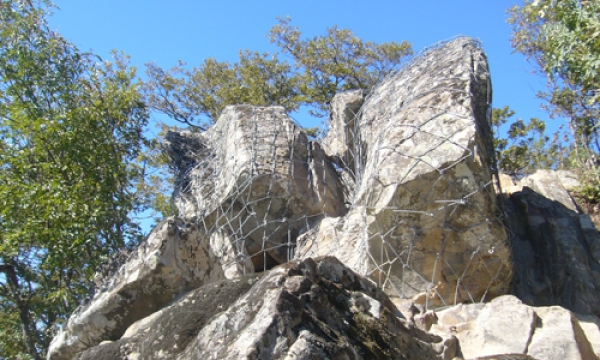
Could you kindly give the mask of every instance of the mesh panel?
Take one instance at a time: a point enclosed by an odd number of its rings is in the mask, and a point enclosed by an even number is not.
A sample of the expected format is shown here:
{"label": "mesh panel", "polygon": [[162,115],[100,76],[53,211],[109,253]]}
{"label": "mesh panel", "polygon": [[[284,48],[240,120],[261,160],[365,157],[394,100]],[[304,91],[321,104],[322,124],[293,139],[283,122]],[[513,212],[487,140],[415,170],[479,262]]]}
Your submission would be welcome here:
{"label": "mesh panel", "polygon": [[319,141],[309,141],[298,125],[279,107],[229,106],[215,126],[204,134],[170,133],[168,139],[172,155],[180,171],[175,199],[182,216],[200,223],[211,236],[211,246],[229,277],[265,270],[296,257],[334,255],[363,275],[371,277],[393,298],[412,298],[430,308],[465,302],[476,302],[507,292],[510,278],[509,254],[505,231],[498,219],[492,177],[493,149],[488,115],[491,89],[485,56],[476,42],[466,37],[434,46],[381,83],[364,100],[361,92],[342,93],[333,101],[329,134]]}

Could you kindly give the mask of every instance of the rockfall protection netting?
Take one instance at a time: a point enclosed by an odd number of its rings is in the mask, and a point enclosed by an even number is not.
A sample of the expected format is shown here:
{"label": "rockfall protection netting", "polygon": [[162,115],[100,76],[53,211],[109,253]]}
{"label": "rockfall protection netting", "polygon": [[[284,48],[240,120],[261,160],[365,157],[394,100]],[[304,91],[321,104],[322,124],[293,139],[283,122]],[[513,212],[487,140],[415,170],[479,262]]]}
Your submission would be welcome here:
{"label": "rockfall protection netting", "polygon": [[210,236],[210,246],[220,260],[227,276],[231,277],[268,269],[296,257],[333,255],[376,282],[393,298],[412,298],[430,308],[465,302],[478,302],[507,291],[511,271],[506,233],[498,216],[492,179],[493,150],[489,116],[491,92],[487,62],[478,42],[466,37],[431,47],[385,80],[363,99],[361,92],[344,93],[334,100],[328,136],[318,141],[309,141],[298,125],[279,107],[229,106],[213,128],[201,135],[189,132],[173,133],[167,138],[171,156],[179,173],[175,198],[181,217],[198,223]]}

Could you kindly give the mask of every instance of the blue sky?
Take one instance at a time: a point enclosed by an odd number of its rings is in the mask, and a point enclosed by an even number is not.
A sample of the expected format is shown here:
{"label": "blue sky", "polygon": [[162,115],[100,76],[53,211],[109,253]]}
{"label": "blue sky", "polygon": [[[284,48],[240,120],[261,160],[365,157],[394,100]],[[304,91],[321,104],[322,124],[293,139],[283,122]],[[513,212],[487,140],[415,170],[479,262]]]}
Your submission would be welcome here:
{"label": "blue sky", "polygon": [[[165,68],[170,68],[181,60],[192,66],[199,65],[206,57],[215,57],[220,60],[237,61],[238,50],[277,51],[265,36],[271,27],[277,23],[276,17],[290,16],[306,37],[323,34],[327,28],[333,26],[350,29],[363,40],[381,42],[409,40],[416,53],[437,42],[459,35],[468,35],[481,40],[488,55],[492,74],[494,107],[509,105],[517,112],[517,116],[527,119],[531,117],[547,118],[534,94],[545,87],[545,78],[531,74],[531,67],[520,54],[513,54],[510,44],[510,27],[506,22],[506,10],[521,0],[486,0],[370,1],[306,0],[300,1],[270,0],[238,1],[228,0],[216,1],[94,0],[55,0],[59,8],[50,21],[51,26],[82,50],[90,50],[107,59],[111,49],[121,50],[130,55],[142,76],[144,69],[143,64],[152,61]],[[314,124],[305,115],[299,114],[294,117],[305,126]]]}

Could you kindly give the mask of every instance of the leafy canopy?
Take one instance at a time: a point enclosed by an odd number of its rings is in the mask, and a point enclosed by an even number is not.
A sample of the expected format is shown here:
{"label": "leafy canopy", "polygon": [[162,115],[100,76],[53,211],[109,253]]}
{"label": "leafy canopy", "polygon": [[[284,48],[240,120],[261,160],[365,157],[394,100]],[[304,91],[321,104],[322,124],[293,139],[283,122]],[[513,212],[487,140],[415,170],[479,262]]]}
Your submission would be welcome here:
{"label": "leafy canopy", "polygon": [[309,106],[313,114],[322,116],[327,113],[328,103],[338,90],[369,89],[412,55],[411,44],[405,41],[379,44],[362,41],[349,30],[333,27],[327,30],[326,35],[317,36],[307,40],[303,39],[299,29],[291,26],[291,18],[280,19],[279,24],[270,29],[269,40],[280,48],[280,53],[259,53],[247,50],[239,52],[239,61],[233,64],[210,58],[205,60],[197,67],[188,70],[183,62],[167,72],[153,63],[146,66],[149,79],[146,85],[148,103],[152,108],[194,128],[204,129],[216,120],[225,106],[233,104],[248,104],[260,106],[280,105],[293,112],[301,106]]}
{"label": "leafy canopy", "polygon": [[[510,175],[516,179],[532,173],[539,169],[553,169],[565,167],[567,155],[568,149],[564,146],[558,130],[551,139],[546,133],[546,126],[545,122],[533,117],[527,122],[521,119],[510,120],[516,113],[506,105],[505,107],[492,109],[491,120],[494,132],[494,145],[496,152],[499,172]],[[500,137],[501,129],[506,124],[510,124],[505,137]]]}
{"label": "leafy canopy", "polygon": [[148,112],[134,83],[135,69],[129,68],[125,58],[117,56],[114,62],[104,62],[90,54],[83,53],[47,27],[46,18],[50,5],[45,2],[0,0],[0,165],[0,358],[43,358],[50,341],[54,326],[63,322],[86,293],[97,265],[112,252],[137,239],[138,229],[129,216],[139,202],[132,190],[134,183],[142,175],[140,168],[131,165],[143,144],[142,130],[148,119]]}
{"label": "leafy canopy", "polygon": [[510,11],[510,22],[513,26],[512,43],[516,50],[522,53],[535,62],[543,72],[553,79],[561,79],[570,83],[580,85],[582,91],[590,96],[589,101],[598,101],[600,94],[600,1],[596,0],[537,0],[527,2],[521,7],[514,6]]}
{"label": "leafy canopy", "polygon": [[584,183],[582,191],[591,195],[587,198],[594,202],[600,202],[600,139],[599,124],[600,114],[600,0],[536,0],[526,2],[521,6],[515,6],[509,11],[513,32],[511,41],[515,50],[523,54],[536,65],[536,69],[548,78],[548,91],[539,95],[545,100],[551,117],[562,117],[568,119],[571,133],[571,143],[570,166],[578,171]]}
{"label": "leafy canopy", "polygon": [[270,41],[278,46],[284,54],[291,55],[299,79],[298,86],[301,102],[314,108],[313,114],[322,116],[328,112],[328,103],[338,91],[357,89],[369,90],[376,84],[395,69],[412,55],[412,45],[406,41],[377,44],[369,41],[365,42],[346,29],[338,29],[337,26],[327,29],[327,34],[323,36],[316,36],[311,39],[303,40],[300,30],[296,27],[291,27],[291,18],[283,18],[269,31]]}

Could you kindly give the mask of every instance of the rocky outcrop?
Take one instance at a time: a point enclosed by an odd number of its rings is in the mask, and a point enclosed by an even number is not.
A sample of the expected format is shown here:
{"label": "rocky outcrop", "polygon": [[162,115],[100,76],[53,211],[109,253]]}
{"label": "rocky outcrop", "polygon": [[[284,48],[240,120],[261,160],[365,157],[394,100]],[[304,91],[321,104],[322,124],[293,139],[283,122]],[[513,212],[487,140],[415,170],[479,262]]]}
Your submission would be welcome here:
{"label": "rocky outcrop", "polygon": [[[356,93],[343,93],[334,99],[335,109],[349,109],[332,112],[333,124],[324,142],[334,148],[326,151],[340,158],[354,158],[356,185],[351,209],[344,218],[323,220],[313,234],[301,238],[296,256],[334,255],[360,273],[371,275],[393,298],[416,298],[429,306],[443,306],[466,301],[481,301],[508,292],[512,269],[507,236],[497,214],[495,195],[491,184],[492,142],[490,126],[486,113],[490,99],[491,88],[487,62],[484,54],[472,39],[461,38],[429,51],[398,73],[378,85],[368,97],[353,122],[346,119],[360,99]],[[350,142],[345,148],[336,144]]]}
{"label": "rocky outcrop", "polygon": [[[160,223],[138,250],[107,267],[97,280],[98,292],[91,302],[77,310],[52,342],[48,359],[348,359],[595,359],[600,349],[600,279],[600,236],[566,191],[577,184],[571,173],[541,171],[516,183],[501,175],[499,186],[505,190],[498,198],[492,183],[492,140],[488,116],[491,90],[487,60],[476,40],[460,38],[431,49],[374,88],[370,95],[356,90],[342,93],[333,98],[329,134],[320,141],[311,141],[280,107],[228,106],[212,129],[200,134],[185,131],[168,133],[164,146],[178,172],[174,197],[180,216]],[[504,295],[510,290],[521,299]]]}
{"label": "rocky outcrop", "polygon": [[496,196],[491,185],[492,139],[487,115],[491,90],[487,61],[478,44],[473,39],[461,38],[427,52],[401,71],[378,85],[366,99],[361,91],[340,92],[332,101],[330,131],[321,143],[310,141],[279,107],[228,106],[214,127],[202,134],[170,133],[166,147],[180,170],[175,198],[181,217],[199,222],[211,233],[211,249],[218,254],[228,278],[266,269],[291,259],[333,255],[361,274],[370,276],[395,299],[417,298],[429,307],[484,300],[508,292],[512,271],[507,236],[497,216]]}
{"label": "rocky outcrop", "polygon": [[532,307],[525,305],[514,296],[506,295],[495,299],[486,304],[459,305],[445,310],[416,315],[415,321],[422,329],[446,339],[457,338],[460,354],[465,359],[494,359],[509,355],[527,357],[531,359],[558,360],[568,359],[577,360],[597,359],[600,351],[596,342],[593,346],[589,339],[595,340],[599,333],[597,324],[592,324],[583,318],[579,319],[572,313],[561,307]]}
{"label": "rocky outcrop", "polygon": [[567,359],[594,360],[600,351],[600,331],[597,318],[579,317],[561,307],[529,307],[513,296],[501,296],[488,303],[459,305],[438,311],[426,311],[422,306],[406,301],[401,309],[396,308],[386,294],[370,280],[357,274],[332,256],[318,259],[295,260],[266,272],[205,285],[186,294],[170,305],[130,326],[120,339],[100,343],[78,354],[75,359],[111,360],[116,359],[313,359],[333,358],[360,359],[530,359],[558,360]]}
{"label": "rocky outcrop", "polygon": [[517,182],[505,177],[501,179],[505,190],[505,206],[512,234],[511,243],[513,250],[515,273],[512,292],[527,304],[539,306],[559,305],[578,313],[600,315],[600,234],[588,216],[579,209],[567,190],[578,185],[573,175],[567,172],[554,172],[541,170]]}
{"label": "rocky outcrop", "polygon": [[209,236],[196,225],[188,223],[179,218],[169,218],[156,226],[144,244],[137,249],[115,274],[102,282],[104,287],[99,289],[95,297],[87,304],[71,315],[65,327],[54,338],[48,351],[48,359],[70,359],[79,352],[103,341],[119,339],[131,324],[163,308],[182,293],[219,279],[223,279],[224,275],[216,257],[209,248]]}
{"label": "rocky outcrop", "polygon": [[212,249],[224,255],[225,264],[229,269],[234,262],[239,270],[231,270],[232,276],[251,271],[239,258],[246,257],[251,260],[253,268],[262,270],[287,261],[292,257],[297,235],[311,222],[326,216],[340,216],[346,212],[341,184],[333,165],[326,157],[319,144],[311,141],[287,115],[284,108],[276,106],[264,108],[240,105],[227,107],[215,125],[203,134],[179,133],[170,133],[166,147],[180,170],[175,200],[182,217],[191,221],[200,221],[209,232],[217,234],[218,238],[210,244],[217,244],[218,249]]}
{"label": "rocky outcrop", "polygon": [[134,325],[121,339],[101,344],[80,354],[77,359],[111,360],[118,359],[332,359],[451,359],[455,354],[457,341],[453,338],[443,339],[411,326],[401,318],[400,314],[384,293],[369,280],[360,276],[334,258],[294,260],[267,273],[204,286],[185,295],[181,299],[139,324]]}

